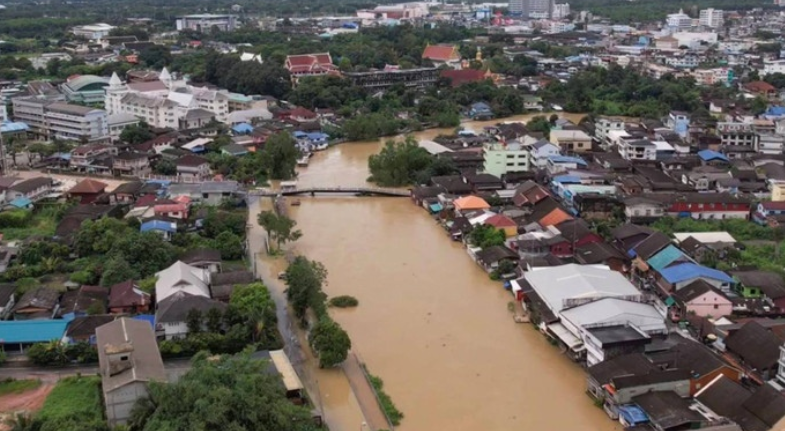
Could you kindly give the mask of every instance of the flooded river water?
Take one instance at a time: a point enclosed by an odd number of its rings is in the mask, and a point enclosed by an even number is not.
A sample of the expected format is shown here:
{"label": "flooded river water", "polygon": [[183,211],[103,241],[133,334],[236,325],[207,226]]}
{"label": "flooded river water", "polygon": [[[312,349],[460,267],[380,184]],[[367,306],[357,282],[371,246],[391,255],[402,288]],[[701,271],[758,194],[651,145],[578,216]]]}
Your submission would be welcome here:
{"label": "flooded river water", "polygon": [[[336,320],[350,333],[354,349],[372,372],[384,379],[386,389],[405,416],[397,430],[408,431],[448,430],[453,431],[505,430],[542,431],[607,431],[621,428],[596,407],[585,394],[585,373],[545,340],[531,325],[514,323],[507,306],[512,297],[475,265],[458,242],[454,243],[425,211],[403,198],[302,197],[301,206],[290,209],[304,236],[293,245],[295,251],[322,262],[330,272],[325,290],[331,296],[347,294],[357,297],[361,305],[354,309],[330,311]],[[366,184],[368,156],[381,150],[381,142],[346,143],[314,155],[309,166],[299,171],[299,186],[356,186]],[[363,429],[355,401],[337,372],[314,371],[329,423],[336,430]],[[418,139],[430,139],[446,130],[432,130],[416,134]],[[476,130],[494,122],[465,124]],[[268,276],[278,269],[275,265],[267,270]]]}

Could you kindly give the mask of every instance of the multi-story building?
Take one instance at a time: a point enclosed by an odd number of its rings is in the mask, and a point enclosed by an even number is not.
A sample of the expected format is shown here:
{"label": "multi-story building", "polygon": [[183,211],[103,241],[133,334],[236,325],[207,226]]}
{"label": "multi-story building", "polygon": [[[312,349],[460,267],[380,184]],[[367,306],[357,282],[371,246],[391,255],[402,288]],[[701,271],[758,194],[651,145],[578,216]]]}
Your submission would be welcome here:
{"label": "multi-story building", "polygon": [[329,52],[323,53],[296,55],[287,56],[284,66],[289,72],[293,83],[296,84],[299,78],[310,76],[320,76],[329,74],[340,75],[339,69],[333,64],[331,56]]}
{"label": "multi-story building", "polygon": [[110,157],[115,154],[117,154],[117,147],[103,144],[90,144],[77,147],[71,151],[70,166],[75,169],[85,169],[92,165],[98,160]]}
{"label": "multi-story building", "polygon": [[397,84],[402,84],[407,87],[423,88],[432,86],[436,83],[439,77],[440,70],[436,67],[431,68],[403,69],[388,69],[365,72],[360,72],[344,73],[345,77],[352,81],[353,84],[373,91],[383,90]]}
{"label": "multi-story building", "polygon": [[483,156],[484,160],[483,171],[494,176],[500,177],[504,174],[514,172],[524,172],[530,170],[530,161],[529,154],[531,153],[518,142],[513,142],[508,144],[498,143],[490,143],[485,145],[483,149]]}
{"label": "multi-story building", "polygon": [[595,123],[595,139],[604,148],[609,148],[611,144],[609,140],[608,133],[612,131],[624,131],[625,125],[623,119],[611,117],[600,117]]}
{"label": "multi-story building", "polygon": [[75,105],[57,101],[53,102],[45,97],[25,97],[12,99],[14,110],[14,118],[18,121],[24,122],[30,126],[31,132],[43,139],[56,139],[92,142],[106,140],[109,136],[107,114],[105,110]]}
{"label": "multi-story building", "polygon": [[190,128],[193,116],[204,117],[214,117],[217,121],[226,122],[229,111],[229,97],[227,92],[223,91],[191,86],[182,81],[174,80],[165,67],[160,75],[160,80],[145,82],[122,83],[117,75],[113,74],[106,92],[105,107],[110,115],[124,113],[133,115],[145,121],[152,126],[166,128]]}
{"label": "multi-story building", "polygon": [[721,140],[721,145],[736,145],[756,148],[757,134],[754,128],[754,125],[750,123],[732,122],[719,122],[716,128]]}
{"label": "multi-story building", "polygon": [[685,29],[689,29],[692,25],[692,18],[688,15],[683,12],[683,10],[679,10],[679,12],[674,14],[668,14],[666,21],[666,25],[671,28],[679,30]]}
{"label": "multi-story building", "polygon": [[705,69],[699,69],[695,70],[690,73],[698,85],[707,86],[711,86],[717,84],[730,84],[734,76],[733,69],[726,67],[719,67],[721,68]]}
{"label": "multi-story building", "polygon": [[763,69],[759,70],[759,76],[763,77],[770,74],[779,73],[785,73],[785,59],[780,60],[776,60],[766,61],[765,60]]}
{"label": "multi-story building", "polygon": [[109,80],[103,77],[99,77],[94,75],[82,75],[68,80],[59,86],[60,89],[65,96],[67,101],[88,104],[103,103],[105,98],[105,89],[109,84]]}
{"label": "multi-story building", "polygon": [[562,4],[554,4],[552,19],[562,19],[567,17],[570,15],[571,11],[569,3]]}
{"label": "multi-story building", "polygon": [[236,16],[232,15],[204,14],[195,14],[178,17],[176,21],[176,28],[178,31],[189,30],[200,32],[208,32],[214,29],[226,32],[234,30],[237,25],[237,20]]}
{"label": "multi-story building", "polygon": [[699,66],[701,62],[700,56],[692,55],[688,54],[686,55],[669,57],[665,59],[665,64],[671,67],[682,69],[687,68],[691,69]]}
{"label": "multi-story building", "polygon": [[592,145],[592,138],[584,132],[580,130],[552,130],[549,136],[551,142],[560,147],[561,151],[566,154],[587,152],[591,151]]}
{"label": "multi-story building", "polygon": [[699,24],[704,27],[717,28],[722,27],[724,22],[723,14],[723,10],[715,9],[711,8],[707,8],[700,11],[699,18]]}
{"label": "multi-story building", "polygon": [[115,27],[105,23],[97,23],[97,24],[78,26],[72,28],[70,32],[76,36],[83,37],[89,40],[100,40],[108,36]]}
{"label": "multi-story building", "polygon": [[758,133],[757,140],[757,152],[765,154],[783,154],[783,149],[785,149],[785,136],[772,133]]}
{"label": "multi-story building", "polygon": [[688,137],[687,136],[690,124],[690,117],[689,113],[678,111],[671,111],[664,121],[666,127],[670,128],[675,132],[682,138]]}
{"label": "multi-story building", "polygon": [[118,141],[123,130],[127,127],[139,124],[140,120],[139,118],[131,114],[125,113],[119,113],[107,116],[108,127],[109,131],[110,139],[113,142]]}
{"label": "multi-story building", "polygon": [[652,161],[657,159],[657,146],[648,139],[622,139],[618,148],[618,152],[624,159],[631,160],[647,160]]}
{"label": "multi-story building", "polygon": [[117,154],[113,159],[113,170],[115,174],[132,176],[137,177],[146,175],[150,173],[151,167],[148,155],[143,153],[127,151]]}
{"label": "multi-story building", "polygon": [[[543,18],[547,19],[552,17],[554,12],[554,0],[511,0],[509,3],[509,9],[512,14],[516,15],[520,15],[525,18]],[[568,4],[566,8],[570,8]]]}

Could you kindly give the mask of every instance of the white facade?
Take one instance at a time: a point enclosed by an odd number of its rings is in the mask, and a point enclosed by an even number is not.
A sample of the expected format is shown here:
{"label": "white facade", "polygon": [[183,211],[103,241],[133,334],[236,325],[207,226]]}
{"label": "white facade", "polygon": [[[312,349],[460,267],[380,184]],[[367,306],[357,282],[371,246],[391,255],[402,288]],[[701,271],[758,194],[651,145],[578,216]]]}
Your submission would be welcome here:
{"label": "white facade", "polygon": [[668,15],[666,21],[666,26],[676,29],[686,29],[692,27],[692,18],[691,18],[681,10],[677,13]]}
{"label": "white facade", "polygon": [[626,160],[645,160],[654,161],[657,157],[657,147],[651,141],[644,139],[622,139],[619,143],[618,150],[619,154]]}
{"label": "white facade", "polygon": [[80,26],[73,27],[71,31],[75,36],[83,37],[89,40],[100,40],[108,36],[115,27],[105,23],[98,23],[96,24]]}
{"label": "white facade", "polygon": [[569,16],[571,12],[569,2],[564,4],[554,4],[553,14],[552,19],[561,19],[565,18]]}
{"label": "white facade", "polygon": [[774,60],[770,61],[764,62],[764,66],[762,70],[759,71],[759,75],[762,77],[769,74],[780,73],[785,73],[785,60]]}
{"label": "white facade", "polygon": [[231,31],[235,29],[237,24],[236,16],[232,15],[202,14],[179,16],[176,21],[176,28],[178,31],[189,30],[200,32],[209,32],[213,29],[217,29],[220,31]]}
{"label": "white facade", "polygon": [[723,23],[723,10],[708,8],[700,11],[699,20],[699,24],[702,26],[714,28],[722,27]]}
{"label": "white facade", "polygon": [[519,143],[515,142],[506,145],[497,143],[487,144],[483,148],[484,166],[483,172],[499,177],[508,172],[521,172],[528,171],[530,167],[529,151]]}
{"label": "white facade", "polygon": [[624,123],[621,119],[609,118],[600,118],[595,123],[595,139],[605,148],[609,147],[610,143],[608,134],[612,131],[624,131]]}
{"label": "white facade", "polygon": [[168,268],[156,273],[156,300],[158,304],[163,300],[176,293],[181,292],[199,296],[210,297],[209,285],[209,275],[206,270],[188,265],[179,260]]}
{"label": "white facade", "polygon": [[185,120],[189,111],[200,109],[206,110],[214,114],[216,120],[226,122],[229,111],[229,99],[228,92],[191,86],[182,81],[174,80],[165,68],[160,74],[160,81],[126,84],[122,83],[117,75],[113,75],[106,90],[105,107],[110,115],[125,113],[133,115],[145,121],[152,126],[156,127],[181,128],[180,123]]}
{"label": "white facade", "polygon": [[104,110],[69,104],[64,102],[53,102],[45,98],[33,97],[25,97],[12,99],[14,110],[14,119],[26,123],[34,133],[45,139],[59,139],[80,141],[84,140],[91,141],[103,140],[109,136],[107,114]]}

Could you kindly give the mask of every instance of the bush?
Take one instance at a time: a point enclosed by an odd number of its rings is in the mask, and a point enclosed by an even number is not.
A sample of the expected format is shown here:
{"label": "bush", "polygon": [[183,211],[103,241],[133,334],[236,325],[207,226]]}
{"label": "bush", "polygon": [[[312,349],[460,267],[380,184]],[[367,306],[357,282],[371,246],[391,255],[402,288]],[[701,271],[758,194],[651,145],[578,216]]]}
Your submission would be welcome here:
{"label": "bush", "polygon": [[32,212],[28,210],[13,210],[9,211],[5,211],[0,213],[0,228],[21,228],[25,227],[29,224],[32,219]]}
{"label": "bush", "polygon": [[405,415],[396,407],[391,398],[383,389],[384,384],[382,379],[371,374],[366,367],[365,371],[375,391],[384,412],[387,417],[393,425],[398,426]]}
{"label": "bush", "polygon": [[329,306],[334,307],[341,308],[345,308],[354,307],[358,306],[359,302],[356,298],[346,295],[334,297],[329,300]]}

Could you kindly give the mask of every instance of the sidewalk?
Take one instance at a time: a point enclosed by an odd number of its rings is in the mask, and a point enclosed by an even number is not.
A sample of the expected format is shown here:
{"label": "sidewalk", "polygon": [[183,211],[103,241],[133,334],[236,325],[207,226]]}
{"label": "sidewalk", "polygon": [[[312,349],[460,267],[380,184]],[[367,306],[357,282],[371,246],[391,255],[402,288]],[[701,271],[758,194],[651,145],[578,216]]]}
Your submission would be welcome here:
{"label": "sidewalk", "polygon": [[348,358],[342,363],[342,368],[348,379],[368,425],[368,429],[372,431],[385,430],[392,430],[392,424],[389,424],[385,415],[380,406],[373,388],[367,378],[358,358],[355,354],[350,352]]}

